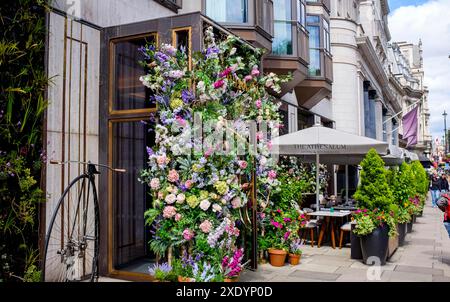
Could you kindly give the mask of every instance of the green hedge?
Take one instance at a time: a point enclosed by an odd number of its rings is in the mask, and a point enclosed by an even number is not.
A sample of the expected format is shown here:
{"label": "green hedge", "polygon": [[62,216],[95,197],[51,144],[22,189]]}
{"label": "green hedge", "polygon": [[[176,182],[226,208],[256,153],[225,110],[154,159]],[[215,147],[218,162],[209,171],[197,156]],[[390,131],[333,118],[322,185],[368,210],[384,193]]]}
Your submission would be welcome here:
{"label": "green hedge", "polygon": [[45,9],[42,1],[22,0],[3,0],[0,11],[0,129],[0,281],[38,281],[40,276],[38,261],[38,219],[39,203],[44,200],[44,195],[40,188],[40,177],[42,164],[46,157],[42,150],[42,118],[46,107],[45,92],[48,83],[44,67],[46,30],[45,23]]}

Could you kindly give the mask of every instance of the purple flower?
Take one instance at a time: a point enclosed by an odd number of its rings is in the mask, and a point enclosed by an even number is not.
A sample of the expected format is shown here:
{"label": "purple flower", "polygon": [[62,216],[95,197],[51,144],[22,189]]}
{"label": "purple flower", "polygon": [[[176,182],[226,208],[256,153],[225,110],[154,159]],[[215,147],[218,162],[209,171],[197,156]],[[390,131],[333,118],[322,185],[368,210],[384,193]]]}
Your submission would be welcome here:
{"label": "purple flower", "polygon": [[192,91],[188,90],[183,90],[181,94],[181,97],[184,103],[188,104],[194,100],[195,99],[195,95]]}

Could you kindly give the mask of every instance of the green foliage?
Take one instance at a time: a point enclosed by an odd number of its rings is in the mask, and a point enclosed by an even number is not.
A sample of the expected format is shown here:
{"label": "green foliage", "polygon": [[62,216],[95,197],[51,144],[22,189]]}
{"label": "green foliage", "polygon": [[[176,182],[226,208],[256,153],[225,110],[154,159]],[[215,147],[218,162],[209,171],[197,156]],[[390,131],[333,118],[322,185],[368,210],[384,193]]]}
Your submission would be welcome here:
{"label": "green foliage", "polygon": [[357,220],[357,223],[353,231],[356,235],[361,236],[365,236],[371,234],[376,228],[376,227],[372,220],[370,216],[366,215],[368,216],[361,216],[361,218]]}
{"label": "green foliage", "polygon": [[429,180],[427,176],[427,172],[426,171],[420,162],[421,161],[413,161],[411,164],[411,170],[414,177],[415,191],[421,196],[425,196],[428,192],[429,184]]}
{"label": "green foliage", "polygon": [[45,94],[48,81],[46,75],[44,62],[45,54],[45,16],[44,1],[28,0],[2,1],[0,9],[1,36],[0,41],[0,193],[0,281],[22,281],[29,282],[38,281],[40,277],[37,248],[38,236],[38,219],[39,203],[44,201],[44,193],[39,189],[42,161],[45,157],[42,147],[42,117],[47,105]]}
{"label": "green foliage", "polygon": [[392,177],[390,181],[390,186],[392,191],[393,197],[393,202],[401,207],[405,207],[405,203],[407,203],[409,198],[414,197],[415,191],[414,180],[410,165],[404,162],[401,166],[399,170],[392,170]]}
{"label": "green foliage", "polygon": [[361,175],[361,183],[358,187],[354,197],[358,202],[359,207],[372,210],[377,208],[381,210],[388,210],[390,205],[392,202],[392,193],[386,179],[386,171],[384,167],[385,165],[382,159],[373,148],[371,149],[361,164],[362,168]]}

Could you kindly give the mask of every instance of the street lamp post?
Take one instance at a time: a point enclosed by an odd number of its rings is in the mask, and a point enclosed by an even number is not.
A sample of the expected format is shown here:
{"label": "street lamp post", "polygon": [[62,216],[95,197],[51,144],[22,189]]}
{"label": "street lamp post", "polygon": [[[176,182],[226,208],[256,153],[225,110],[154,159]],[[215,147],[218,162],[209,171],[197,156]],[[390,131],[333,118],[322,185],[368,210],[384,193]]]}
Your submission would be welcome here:
{"label": "street lamp post", "polygon": [[445,143],[444,147],[445,145],[444,154],[445,152],[444,156],[446,156],[448,152],[447,132],[446,121],[447,114],[445,110],[444,111],[443,115],[444,119],[444,137]]}

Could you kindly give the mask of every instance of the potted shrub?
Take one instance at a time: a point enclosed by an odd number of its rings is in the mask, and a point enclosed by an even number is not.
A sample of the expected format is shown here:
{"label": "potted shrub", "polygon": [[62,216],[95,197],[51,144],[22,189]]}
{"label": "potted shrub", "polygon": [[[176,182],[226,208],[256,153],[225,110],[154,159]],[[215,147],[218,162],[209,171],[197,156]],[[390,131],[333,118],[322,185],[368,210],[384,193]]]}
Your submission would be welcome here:
{"label": "potted shrub", "polygon": [[374,256],[379,258],[381,266],[386,263],[388,252],[389,237],[393,237],[397,235],[397,228],[395,220],[392,213],[390,213],[390,209],[392,202],[392,194],[387,179],[387,173],[384,162],[374,149],[371,149],[365,158],[361,163],[362,166],[360,183],[354,196],[361,210],[354,214],[356,225],[353,231],[356,235],[360,236],[361,249],[364,263],[367,263],[368,258]]}
{"label": "potted shrub", "polygon": [[193,277],[193,267],[195,263],[195,260],[199,260],[197,256],[196,258],[198,259],[195,259],[184,250],[183,254],[181,259],[175,259],[173,263],[175,273],[177,276],[177,281],[180,282],[195,282],[195,279]]}
{"label": "potted shrub", "polygon": [[176,275],[171,266],[167,263],[164,263],[160,264],[156,263],[150,266],[149,267],[149,274],[154,277],[156,282],[168,282],[175,281],[176,277]]}
{"label": "potted shrub", "polygon": [[402,246],[404,243],[406,237],[407,231],[407,225],[410,220],[411,222],[411,217],[408,211],[403,207],[399,208],[397,220],[398,224],[399,241],[399,245]]}
{"label": "potted shrub", "polygon": [[364,264],[368,264],[369,257],[377,257],[380,261],[380,265],[385,265],[388,255],[389,237],[395,237],[397,234],[397,229],[394,218],[391,214],[376,210],[370,211],[365,209],[356,215],[356,225],[353,232],[360,237],[361,250]]}
{"label": "potted shrub", "polygon": [[303,246],[303,240],[299,239],[295,239],[297,240],[293,240],[290,245],[289,258],[289,263],[292,265],[298,265],[300,262],[300,260],[302,253],[301,247]]}
{"label": "potted shrub", "polygon": [[271,213],[271,217],[266,236],[270,242],[270,247],[268,250],[270,262],[271,266],[284,266],[289,249],[291,241],[298,239],[298,231],[306,222],[304,214],[299,214],[295,208],[284,211],[279,209]]}

